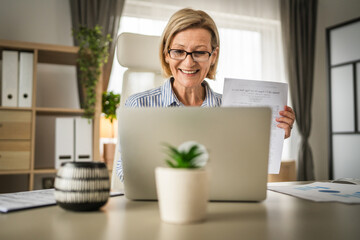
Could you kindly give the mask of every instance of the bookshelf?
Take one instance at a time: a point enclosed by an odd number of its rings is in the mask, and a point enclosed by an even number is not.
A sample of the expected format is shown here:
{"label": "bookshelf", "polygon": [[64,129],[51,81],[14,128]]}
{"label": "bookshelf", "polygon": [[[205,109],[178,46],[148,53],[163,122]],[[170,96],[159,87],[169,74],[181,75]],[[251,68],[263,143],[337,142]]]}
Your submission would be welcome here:
{"label": "bookshelf", "polygon": [[[75,116],[80,116],[84,113],[83,109],[58,108],[54,107],[40,107],[36,106],[36,100],[38,91],[37,86],[37,71],[39,63],[76,66],[76,61],[78,54],[78,47],[35,43],[17,41],[5,40],[0,39],[0,53],[4,50],[24,51],[33,53],[33,77],[32,100],[31,107],[6,107],[0,106],[0,193],[9,192],[32,190],[40,188],[35,186],[41,176],[55,176],[57,170],[52,167],[39,167],[35,155],[37,141],[36,136],[36,124],[40,117]],[[102,79],[100,77],[97,89],[97,95],[95,111],[95,116],[93,120],[93,141],[92,145],[93,153],[93,161],[100,161],[99,140],[100,140],[99,131],[101,108]],[[55,160],[54,159],[46,159],[50,162]],[[65,94],[64,98],[68,97]],[[2,54],[0,54],[1,61]]]}

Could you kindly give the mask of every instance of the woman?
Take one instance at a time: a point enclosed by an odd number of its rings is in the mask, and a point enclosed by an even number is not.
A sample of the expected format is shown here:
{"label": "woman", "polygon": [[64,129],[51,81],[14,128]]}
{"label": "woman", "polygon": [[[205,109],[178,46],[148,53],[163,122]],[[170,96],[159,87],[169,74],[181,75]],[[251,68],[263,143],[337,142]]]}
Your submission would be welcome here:
{"label": "woman", "polygon": [[[217,107],[221,105],[221,95],[212,91],[208,84],[204,79],[214,79],[215,77],[219,53],[219,34],[215,23],[211,17],[205,12],[186,8],[178,11],[171,17],[161,37],[160,49],[159,53],[164,76],[170,78],[160,87],[130,96],[124,104],[128,107],[173,107],[188,106]],[[295,117],[293,110],[286,105],[284,110],[279,112],[280,117],[275,120],[280,123],[277,126],[285,130],[285,139],[290,136]]]}
{"label": "woman", "polygon": [[[207,13],[186,8],[178,11],[170,19],[161,37],[160,49],[159,53],[164,76],[170,78],[160,87],[130,96],[126,101],[124,106],[131,107],[175,107],[188,106],[217,107],[221,106],[221,101],[222,95],[212,91],[208,84],[204,79],[215,79],[219,53],[219,34],[215,23]],[[290,107],[286,106],[284,110],[279,112],[280,117],[275,120],[279,122],[277,126],[285,130],[285,138],[289,138],[295,118],[295,114]],[[123,181],[121,161],[120,159],[117,164],[117,174]]]}

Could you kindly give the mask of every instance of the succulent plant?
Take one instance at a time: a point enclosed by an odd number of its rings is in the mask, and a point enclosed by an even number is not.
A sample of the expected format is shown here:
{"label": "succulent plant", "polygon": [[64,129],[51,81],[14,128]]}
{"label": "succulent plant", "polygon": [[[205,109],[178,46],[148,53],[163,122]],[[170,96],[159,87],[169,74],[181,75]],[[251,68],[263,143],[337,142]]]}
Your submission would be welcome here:
{"label": "succulent plant", "polygon": [[207,162],[208,158],[208,154],[206,148],[202,145],[196,142],[192,141],[182,143],[178,148],[168,144],[165,145],[167,149],[167,154],[170,159],[166,159],[166,163],[173,168],[200,168],[205,166]]}

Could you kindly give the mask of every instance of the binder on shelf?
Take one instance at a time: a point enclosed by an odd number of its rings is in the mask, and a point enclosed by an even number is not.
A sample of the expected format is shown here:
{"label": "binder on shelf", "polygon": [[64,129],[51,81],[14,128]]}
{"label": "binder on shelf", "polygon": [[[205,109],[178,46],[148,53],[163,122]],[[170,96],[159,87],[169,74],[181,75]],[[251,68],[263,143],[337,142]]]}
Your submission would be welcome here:
{"label": "binder on shelf", "polygon": [[32,96],[33,74],[33,53],[25,52],[20,52],[19,76],[19,83],[18,102],[18,106],[21,107],[31,107],[32,103]]}
{"label": "binder on shelf", "polygon": [[58,169],[64,161],[65,162],[69,162],[74,161],[74,118],[56,118],[55,123],[55,168]]}
{"label": "binder on shelf", "polygon": [[2,97],[1,98],[1,105],[9,107],[18,107],[18,70],[19,66],[18,53],[17,51],[12,51],[2,50],[2,74],[1,93]]}
{"label": "binder on shelf", "polygon": [[84,118],[75,118],[75,161],[92,161],[92,121],[88,119]]}

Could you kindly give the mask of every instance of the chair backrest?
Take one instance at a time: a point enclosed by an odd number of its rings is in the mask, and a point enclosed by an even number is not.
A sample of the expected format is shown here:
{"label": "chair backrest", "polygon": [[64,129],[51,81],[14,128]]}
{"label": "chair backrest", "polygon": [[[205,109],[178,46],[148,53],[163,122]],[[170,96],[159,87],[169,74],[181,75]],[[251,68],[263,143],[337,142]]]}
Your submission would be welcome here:
{"label": "chair backrest", "polygon": [[161,76],[161,67],[159,57],[159,53],[160,36],[152,36],[130,33],[123,33],[119,35],[117,42],[117,58],[120,65],[124,67],[128,68],[123,77],[121,100],[121,106],[123,106],[127,98],[134,93],[140,92],[159,86],[165,81]]}
{"label": "chair backrest", "polygon": [[[120,107],[124,106],[126,100],[130,95],[160,86],[165,80],[161,75],[161,67],[159,57],[160,36],[152,36],[130,33],[121,33],[117,40],[117,58],[120,65],[124,67],[128,68],[123,76],[121,99]],[[119,140],[116,147],[112,175],[112,183],[111,185],[113,190],[123,190],[122,184],[116,174],[116,168],[117,162],[120,157],[119,146]]]}

